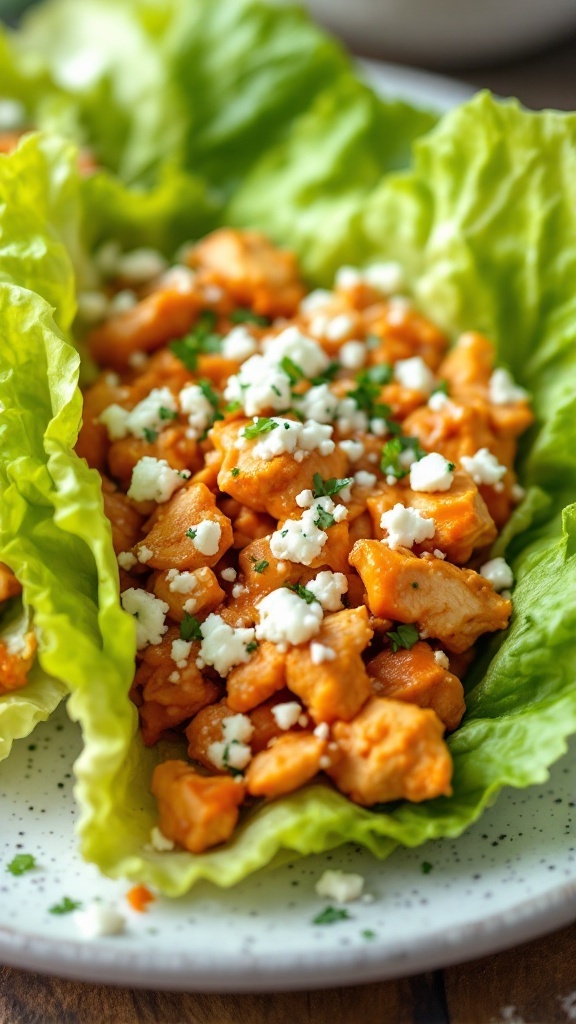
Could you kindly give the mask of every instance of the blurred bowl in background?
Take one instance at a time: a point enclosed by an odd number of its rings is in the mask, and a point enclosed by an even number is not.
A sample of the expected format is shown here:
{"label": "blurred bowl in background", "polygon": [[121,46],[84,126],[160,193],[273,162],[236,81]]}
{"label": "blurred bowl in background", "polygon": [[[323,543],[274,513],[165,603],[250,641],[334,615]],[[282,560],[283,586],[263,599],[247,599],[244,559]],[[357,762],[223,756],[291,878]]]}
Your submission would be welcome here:
{"label": "blurred bowl in background", "polygon": [[354,49],[370,54],[432,66],[458,66],[478,64],[508,59],[541,48],[576,29],[576,3],[571,0],[420,0],[307,0],[307,5],[318,20],[343,38]]}

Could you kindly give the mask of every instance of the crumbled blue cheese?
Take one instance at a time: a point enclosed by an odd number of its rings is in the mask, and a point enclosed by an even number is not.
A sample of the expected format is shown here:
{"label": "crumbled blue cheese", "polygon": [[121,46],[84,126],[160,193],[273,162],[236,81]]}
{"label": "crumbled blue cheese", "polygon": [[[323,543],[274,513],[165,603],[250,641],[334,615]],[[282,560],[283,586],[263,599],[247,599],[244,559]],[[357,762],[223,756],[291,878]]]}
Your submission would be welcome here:
{"label": "crumbled blue cheese", "polygon": [[312,663],[318,665],[330,661],[335,660],[336,656],[336,652],[329,646],[316,642],[312,642],[310,645],[310,654]]}
{"label": "crumbled blue cheese", "polygon": [[148,432],[158,433],[165,429],[172,421],[170,414],[177,413],[178,409],[175,397],[168,387],[154,388],[147,396],[130,411],[126,410],[114,403],[108,407],[100,414],[99,419],[106,427],[111,440],[119,440],[131,434],[138,438],[144,439]]}
{"label": "crumbled blue cheese", "polygon": [[488,561],[482,565],[479,571],[481,575],[491,583],[497,592],[510,589],[513,585],[514,579],[512,570],[503,557],[497,557]]}
{"label": "crumbled blue cheese", "polygon": [[469,473],[472,478],[477,485],[498,485],[507,471],[507,467],[499,463],[497,458],[490,452],[488,448],[484,447],[475,452],[474,456],[461,456],[460,461],[465,470]]}
{"label": "crumbled blue cheese", "polygon": [[290,379],[279,367],[271,363],[262,355],[254,355],[243,363],[238,373],[229,377],[223,396],[227,402],[239,402],[247,416],[256,416],[263,411],[286,411],[290,406],[292,401]]}
{"label": "crumbled blue cheese", "polygon": [[141,247],[119,256],[114,269],[114,275],[124,278],[134,284],[143,284],[163,273],[167,268],[167,262],[161,253],[154,249]]}
{"label": "crumbled blue cheese", "polygon": [[258,344],[256,340],[249,330],[245,325],[241,324],[235,327],[223,338],[221,350],[224,357],[230,359],[243,362],[258,352]]}
{"label": "crumbled blue cheese", "polygon": [[306,509],[299,520],[288,519],[283,523],[282,528],[273,533],[270,540],[270,548],[275,558],[282,559],[306,565],[310,565],[320,554],[328,539],[327,533],[316,524],[321,510],[333,516],[335,522],[340,522],[347,517],[348,511],[344,505],[335,506],[330,497],[323,497],[316,500],[311,508]]}
{"label": "crumbled blue cheese", "polygon": [[363,876],[353,873],[347,873],[340,870],[326,870],[315,885],[315,892],[322,897],[340,903],[352,902],[360,898],[362,894],[365,881]]}
{"label": "crumbled blue cheese", "polygon": [[278,645],[289,644],[298,645],[308,641],[319,632],[323,617],[323,607],[316,601],[309,605],[295,593],[286,588],[279,588],[264,597],[257,606],[260,621],[256,627],[256,637],[260,640],[268,640]]}
{"label": "crumbled blue cheese", "polygon": [[201,439],[213,422],[215,414],[214,408],[200,387],[195,384],[188,384],[178,394],[181,411],[187,416],[188,426],[186,431],[187,437],[196,440]]}
{"label": "crumbled blue cheese", "polygon": [[493,371],[489,381],[489,399],[492,404],[497,405],[504,405],[511,404],[526,400],[530,394],[523,388],[517,385],[508,371],[503,368],[498,368]]}
{"label": "crumbled blue cheese", "polygon": [[219,548],[221,537],[221,527],[219,523],[212,520],[205,520],[199,524],[191,524],[189,528],[195,535],[191,539],[194,546],[199,553],[205,556],[210,557],[216,554]]}
{"label": "crumbled blue cheese", "polygon": [[119,934],[125,930],[126,920],[122,914],[113,906],[99,902],[92,902],[86,908],[75,911],[73,916],[74,922],[82,938],[93,939]]}
{"label": "crumbled blue cheese", "polygon": [[278,704],[272,707],[272,714],[278,727],[283,730],[288,730],[298,723],[300,717],[302,712],[302,707],[298,702],[293,701]]}
{"label": "crumbled blue cheese", "polygon": [[363,342],[356,340],[351,340],[343,344],[338,353],[338,359],[340,363],[345,369],[358,370],[365,365],[366,357],[366,347]]}
{"label": "crumbled blue cheese", "polygon": [[270,363],[278,365],[286,356],[303,371],[305,377],[310,378],[321,374],[329,364],[329,358],[318,343],[300,332],[296,326],[290,326],[282,331],[274,338],[267,342],[265,349],[265,359]]}
{"label": "crumbled blue cheese", "polygon": [[137,502],[150,500],[160,503],[166,503],[191,475],[189,470],[178,471],[172,468],[166,460],[144,455],[133,469],[130,487],[127,493],[128,497]]}
{"label": "crumbled blue cheese", "polygon": [[294,395],[294,406],[306,419],[310,419],[322,424],[331,423],[336,416],[339,404],[338,399],[331,391],[328,384],[324,383],[312,387],[301,396]]}
{"label": "crumbled blue cheese", "polygon": [[418,356],[397,361],[394,367],[394,378],[403,387],[421,392],[429,396],[435,385],[436,381],[434,375],[422,358]]}
{"label": "crumbled blue cheese", "polygon": [[437,665],[446,670],[449,670],[450,665],[448,657],[443,651],[439,650],[434,652],[434,659]]}
{"label": "crumbled blue cheese", "polygon": [[221,769],[230,768],[241,771],[247,766],[252,757],[250,742],[254,731],[254,727],[249,717],[242,714],[234,714],[222,719],[222,741],[216,741],[209,745],[207,753],[209,758],[215,766]]}
{"label": "crumbled blue cheese", "polygon": [[179,639],[172,640],[170,657],[176,664],[178,668],[182,669],[186,667],[192,646],[192,642]]}
{"label": "crumbled blue cheese", "polygon": [[232,668],[239,664],[248,662],[251,656],[246,647],[254,640],[255,634],[254,628],[233,628],[219,615],[211,613],[201,626],[202,639],[200,652],[200,656],[205,664],[212,665],[221,676],[225,677]]}
{"label": "crumbled blue cheese", "polygon": [[129,588],[121,594],[121,603],[124,610],[136,619],[136,648],[141,649],[149,644],[157,644],[161,642],[162,637],[168,628],[165,622],[165,617],[169,610],[169,605],[152,594],[141,589]]}
{"label": "crumbled blue cheese", "polygon": [[316,597],[324,610],[334,612],[342,609],[343,605],[341,599],[342,595],[348,592],[348,581],[346,576],[342,573],[326,570],[317,574],[317,576],[306,584],[306,588]]}
{"label": "crumbled blue cheese", "polygon": [[171,568],[167,573],[166,579],[168,581],[170,593],[189,594],[197,588],[198,580],[195,572],[187,571],[180,571],[175,568]]}
{"label": "crumbled blue cheese", "polygon": [[388,530],[388,536],[381,541],[387,544],[393,551],[400,547],[410,548],[416,543],[421,543],[427,539],[434,537],[436,526],[434,519],[424,516],[416,509],[404,506],[400,503],[396,503],[393,508],[383,513],[380,520],[380,528]]}
{"label": "crumbled blue cheese", "polygon": [[451,465],[445,457],[438,453],[434,452],[425,456],[418,461],[414,461],[410,467],[410,486],[413,491],[426,492],[447,491],[451,486],[453,481],[453,473]]}

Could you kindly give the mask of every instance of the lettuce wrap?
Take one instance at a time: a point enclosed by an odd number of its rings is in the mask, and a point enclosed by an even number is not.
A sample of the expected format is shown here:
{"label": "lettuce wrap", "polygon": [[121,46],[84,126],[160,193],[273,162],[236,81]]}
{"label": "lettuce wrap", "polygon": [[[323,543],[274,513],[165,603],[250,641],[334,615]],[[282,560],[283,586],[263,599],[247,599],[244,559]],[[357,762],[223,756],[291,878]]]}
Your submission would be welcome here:
{"label": "lettuce wrap", "polygon": [[[3,399],[7,415],[27,423],[2,443],[3,498],[0,557],[24,575],[26,601],[42,631],[41,666],[74,691],[68,707],[82,725],[85,747],[76,767],[82,849],[106,873],[149,883],[171,896],[182,894],[202,877],[229,887],[286,850],[306,855],[354,840],[384,858],[399,842],[412,847],[429,839],[460,834],[507,785],[522,787],[543,782],[576,726],[573,655],[576,620],[576,426],[576,300],[573,287],[576,257],[576,117],[550,112],[535,115],[484,94],[450,114],[414,145],[412,168],[400,172],[411,131],[394,113],[385,139],[383,106],[362,87],[340,81],[324,86],[305,112],[294,106],[291,130],[268,133],[267,144],[229,160],[231,150],[253,131],[262,139],[270,121],[270,95],[248,90],[250,115],[238,108],[226,127],[224,87],[219,135],[209,134],[218,118],[188,126],[184,161],[195,161],[203,179],[216,189],[220,222],[260,228],[298,253],[312,284],[328,284],[337,265],[398,258],[407,273],[417,305],[453,337],[466,328],[485,331],[496,343],[498,357],[532,393],[538,423],[522,444],[519,477],[529,491],[497,543],[515,572],[514,614],[509,631],[486,642],[467,680],[467,715],[448,742],[454,761],[454,796],[418,805],[403,803],[366,811],[326,786],[316,785],[247,813],[232,841],[208,854],[156,853],[145,849],[157,813],[149,789],[152,768],[169,751],[145,749],[135,731],[135,716],[127,695],[134,644],[131,624],[119,610],[116,565],[95,476],[71,452],[82,414],[76,384],[78,357],[57,328],[68,328],[69,308],[52,317],[55,284],[72,276],[71,264],[53,267],[55,279],[14,283],[26,264],[13,268],[12,297],[3,331],[14,346],[11,385]],[[195,43],[175,45],[166,26],[161,50],[171,79],[186,94],[217,73],[217,49],[190,81],[185,74]],[[146,221],[133,203],[139,241],[147,242]],[[161,232],[170,215],[159,206],[152,230]],[[80,189],[85,217],[90,217],[87,187]],[[279,101],[275,116],[289,120],[285,105]],[[262,4],[242,4],[243,11],[261,10]],[[59,567],[58,588],[50,572]],[[105,188],[98,201],[106,212]]]}

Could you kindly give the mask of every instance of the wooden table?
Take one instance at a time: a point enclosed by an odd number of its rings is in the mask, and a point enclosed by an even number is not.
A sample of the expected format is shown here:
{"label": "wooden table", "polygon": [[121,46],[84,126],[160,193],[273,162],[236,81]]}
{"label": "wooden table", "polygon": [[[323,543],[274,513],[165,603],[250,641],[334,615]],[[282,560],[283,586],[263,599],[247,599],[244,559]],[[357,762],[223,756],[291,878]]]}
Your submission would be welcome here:
{"label": "wooden table", "polygon": [[[576,1019],[576,924],[544,938],[494,956],[416,977],[359,987],[296,993],[226,996],[140,991],[65,981],[0,966],[0,1024],[500,1024],[565,1024]],[[502,95],[515,95],[532,108],[576,109],[576,36],[564,44],[509,66],[455,71],[450,74],[479,88],[487,87]]]}

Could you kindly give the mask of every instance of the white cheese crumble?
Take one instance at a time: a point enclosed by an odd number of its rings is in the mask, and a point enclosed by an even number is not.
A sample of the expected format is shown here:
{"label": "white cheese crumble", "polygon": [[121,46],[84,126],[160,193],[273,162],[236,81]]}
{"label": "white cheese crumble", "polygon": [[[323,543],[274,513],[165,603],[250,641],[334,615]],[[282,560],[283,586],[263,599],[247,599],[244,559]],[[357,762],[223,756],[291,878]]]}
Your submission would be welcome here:
{"label": "white cheese crumble", "polygon": [[376,475],[366,471],[359,471],[354,474],[354,483],[360,487],[372,488],[376,483],[377,479]]}
{"label": "white cheese crumble", "polygon": [[449,670],[449,660],[446,654],[442,650],[438,650],[434,652],[434,659],[437,665],[438,665],[444,669]]}
{"label": "white cheese crumble", "polygon": [[338,903],[345,903],[355,901],[361,897],[365,881],[363,876],[353,873],[347,873],[340,870],[326,870],[316,884],[315,889],[317,895],[327,899],[333,900]]}
{"label": "white cheese crumble", "polygon": [[337,413],[337,425],[340,432],[344,434],[355,433],[365,433],[368,428],[368,418],[365,412],[359,408],[353,397],[345,397],[338,402]]}
{"label": "white cheese crumble", "polygon": [[145,564],[152,558],[153,554],[153,550],[144,544],[142,544],[139,549],[137,557],[139,562]]}
{"label": "white cheese crumble", "polygon": [[159,827],[155,826],[151,829],[150,836],[150,847],[156,852],[167,852],[172,851],[175,847],[175,843],[163,834]]}
{"label": "white cheese crumble", "polygon": [[312,663],[318,665],[330,661],[335,660],[336,656],[336,652],[329,646],[316,642],[312,642],[310,645],[310,654]]}
{"label": "white cheese crumble", "polygon": [[338,445],[344,452],[352,463],[359,460],[364,453],[364,446],[361,441],[351,440],[343,440],[338,443]]}
{"label": "white cheese crumble", "polygon": [[526,492],[524,488],[520,484],[514,483],[511,489],[511,497],[514,503],[518,504],[525,498]]}
{"label": "white cheese crumble", "polygon": [[305,419],[310,419],[322,424],[331,423],[335,418],[339,404],[338,399],[331,391],[328,384],[324,383],[312,387],[301,396],[294,396],[294,405]]}
{"label": "white cheese crumble", "polygon": [[363,367],[366,359],[366,347],[363,342],[356,340],[350,340],[343,345],[340,349],[338,355],[339,362],[345,369],[358,370]]}
{"label": "white cheese crumble", "polygon": [[258,604],[257,609],[261,620],[256,627],[256,638],[263,640],[268,640],[277,644],[288,644],[298,645],[308,641],[319,632],[323,617],[323,607],[316,601],[309,605],[295,593],[285,588],[279,588],[264,597]]}
{"label": "white cheese crumble", "polygon": [[144,455],[133,468],[130,487],[127,493],[128,497],[137,502],[150,500],[159,503],[166,503],[191,475],[189,470],[178,471],[172,468],[166,460]]}
{"label": "white cheese crumble", "polygon": [[121,603],[124,610],[136,619],[136,648],[141,649],[149,644],[159,644],[168,627],[165,623],[165,617],[169,610],[169,605],[152,594],[141,589],[129,588],[121,594]]}
{"label": "white cheese crumble", "polygon": [[341,596],[348,592],[348,581],[345,575],[342,573],[326,570],[321,572],[312,580],[306,585],[306,589],[313,593],[325,611],[335,612],[343,608]]}
{"label": "white cheese crumble", "polygon": [[490,452],[488,448],[484,447],[477,450],[473,456],[463,456],[459,459],[463,467],[469,474],[477,485],[493,485],[499,483],[507,471],[507,467],[499,463],[497,458]]}
{"label": "white cheese crumble", "polygon": [[313,506],[305,510],[299,520],[287,519],[279,530],[273,533],[270,540],[270,548],[275,558],[282,559],[306,565],[310,565],[320,554],[328,539],[328,534],[316,524],[322,511],[332,515],[335,522],[339,522],[347,517],[348,511],[344,505],[335,506],[330,497],[323,497],[316,500]]}
{"label": "white cheese crumble", "polygon": [[124,916],[113,906],[97,902],[92,902],[84,909],[77,910],[74,914],[74,922],[83,939],[92,939],[119,934],[124,931],[126,923]]}
{"label": "white cheese crumble", "polygon": [[339,268],[336,274],[335,283],[337,288],[345,290],[353,289],[361,284],[367,284],[384,295],[389,295],[402,290],[405,286],[405,276],[399,263],[392,261],[387,261],[373,264],[363,269],[345,265]]}
{"label": "white cheese crumble", "polygon": [[221,571],[220,575],[225,581],[230,582],[234,582],[237,577],[237,572],[234,568],[230,567]]}
{"label": "white cheese crumble", "polygon": [[316,737],[322,740],[327,740],[330,735],[330,728],[327,722],[321,722],[316,725],[313,732]]}
{"label": "white cheese crumble", "polygon": [[226,358],[242,362],[258,352],[258,344],[256,340],[245,325],[240,324],[232,329],[223,339],[221,347],[222,355]]}
{"label": "white cheese crumble", "polygon": [[395,362],[394,371],[394,378],[403,387],[419,391],[429,396],[435,385],[436,381],[433,373],[421,357],[416,356]]}
{"label": "white cheese crumble", "polygon": [[207,753],[209,758],[215,766],[222,769],[231,768],[242,771],[248,764],[253,756],[249,743],[255,730],[249,717],[242,714],[229,715],[222,722],[222,730],[223,740],[214,742],[209,745]]}
{"label": "white cheese crumble", "polygon": [[308,314],[331,303],[333,297],[333,293],[325,289],[315,289],[303,298],[298,306],[301,313]]}
{"label": "white cheese crumble", "polygon": [[211,613],[201,626],[202,640],[200,652],[200,656],[205,664],[212,665],[221,676],[225,677],[234,665],[248,662],[251,656],[246,647],[254,640],[255,634],[254,628],[233,628],[219,615]]}
{"label": "white cheese crumble", "polygon": [[441,454],[434,452],[425,456],[418,461],[414,461],[410,468],[410,486],[413,491],[423,492],[447,491],[453,482],[453,466]]}
{"label": "white cheese crumble", "polygon": [[215,413],[213,406],[200,387],[195,384],[188,384],[178,394],[181,411],[187,416],[188,424],[186,433],[189,438],[195,440],[201,439],[213,422]]}
{"label": "white cheese crumble", "polygon": [[344,339],[354,329],[355,323],[354,319],[346,313],[342,313],[328,319],[325,328],[324,333],[327,340],[336,342]]}
{"label": "white cheese crumble", "polygon": [[221,528],[220,524],[212,520],[205,520],[199,524],[193,524],[188,528],[192,531],[195,531],[195,535],[192,539],[192,543],[199,553],[210,558],[218,552],[221,538]]}
{"label": "white cheese crumble", "polygon": [[293,701],[278,704],[272,707],[272,714],[279,728],[283,730],[288,730],[298,722],[302,712],[302,707],[298,702]]}
{"label": "white cheese crumble", "polygon": [[300,332],[296,326],[290,326],[268,342],[265,349],[265,359],[270,363],[278,365],[286,356],[302,370],[306,378],[310,378],[321,374],[329,364],[329,358],[318,343]]}
{"label": "white cheese crumble", "polygon": [[383,513],[380,520],[380,528],[388,530],[388,536],[382,539],[382,543],[386,543],[393,551],[400,547],[412,548],[415,543],[422,543],[425,539],[430,539],[434,536],[436,525],[434,520],[424,516],[416,509],[404,506],[400,503],[396,503],[393,508]]}
{"label": "white cheese crumble", "polygon": [[175,264],[170,267],[161,275],[160,282],[163,287],[179,293],[187,294],[194,290],[197,280],[197,273],[187,266],[182,264]]}
{"label": "white cheese crumble", "polygon": [[[129,289],[123,289],[119,291],[110,299],[108,312],[109,316],[123,314],[134,308],[138,302],[137,296],[133,290]],[[129,359],[129,365],[137,369],[138,363],[134,361],[136,357],[140,357],[141,361],[139,365],[142,366],[147,360],[147,356],[141,352],[134,352]]]}
{"label": "white cheese crumble", "polygon": [[[278,423],[277,427],[260,436],[253,449],[253,454],[266,461],[270,461],[275,457],[285,454],[292,454],[297,462],[301,462],[307,454],[315,450],[324,456],[331,454],[334,450],[335,444],[331,439],[333,431],[331,426],[321,424],[313,420],[307,420],[303,423],[278,417],[272,417],[273,422]],[[245,445],[244,427],[239,430],[239,442]]]}
{"label": "white cheese crumble", "polygon": [[127,551],[118,553],[117,559],[118,563],[123,570],[128,571],[136,565],[138,560],[132,552]]}
{"label": "white cheese crumble", "polygon": [[107,315],[109,306],[109,301],[107,297],[103,292],[97,291],[80,291],[77,296],[77,315],[84,323],[89,325],[97,323],[105,319]]}
{"label": "white cheese crumble", "polygon": [[167,268],[167,261],[159,251],[149,248],[137,248],[118,257],[115,268],[115,275],[123,278],[134,284],[142,284],[163,273]]}
{"label": "white cheese crumble", "polygon": [[166,578],[169,584],[169,589],[171,593],[188,594],[197,588],[198,581],[195,573],[187,570],[183,571],[173,568],[168,571]]}
{"label": "white cheese crumble", "polygon": [[176,663],[178,668],[182,668],[186,667],[187,659],[189,658],[192,645],[192,641],[185,641],[181,639],[176,639],[172,641],[170,658]]}
{"label": "white cheese crumble", "polygon": [[270,409],[274,411],[283,411],[289,408],[292,402],[290,377],[282,368],[280,364],[285,357],[289,358],[308,378],[316,376],[326,368],[329,362],[328,358],[322,349],[314,340],[303,335],[296,326],[291,326],[267,342],[263,355],[253,355],[244,362],[237,374],[230,377],[223,395],[227,401],[239,401],[247,416],[253,416]]}
{"label": "white cheese crumble", "polygon": [[510,589],[513,585],[514,579],[512,570],[503,557],[497,557],[488,561],[482,565],[479,571],[481,576],[490,581],[497,592]]}
{"label": "white cheese crumble", "polygon": [[530,396],[526,390],[515,383],[510,373],[505,368],[498,368],[493,371],[489,381],[489,399],[492,404],[497,405],[502,405],[511,404],[525,400]]}
{"label": "white cheese crumble", "polygon": [[172,422],[173,416],[178,410],[176,400],[168,387],[152,389],[148,395],[130,411],[126,410],[114,403],[106,408],[100,415],[99,419],[107,428],[110,440],[119,440],[131,434],[137,438],[144,439],[147,433],[157,434],[166,428]]}
{"label": "white cheese crumble", "polygon": [[446,407],[450,400],[444,392],[440,391],[437,391],[431,394],[427,404],[430,409],[435,412],[439,412]]}

